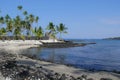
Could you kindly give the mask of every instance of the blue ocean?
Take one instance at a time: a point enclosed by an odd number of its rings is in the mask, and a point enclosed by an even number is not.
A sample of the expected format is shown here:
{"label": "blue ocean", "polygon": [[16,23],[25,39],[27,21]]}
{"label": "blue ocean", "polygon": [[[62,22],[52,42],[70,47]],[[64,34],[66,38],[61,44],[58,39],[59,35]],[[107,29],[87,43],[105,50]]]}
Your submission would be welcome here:
{"label": "blue ocean", "polygon": [[94,42],[97,44],[93,44],[87,45],[83,47],[78,47],[62,48],[32,48],[25,51],[24,50],[24,54],[26,52],[28,54],[36,56],[39,59],[44,60],[60,64],[64,64],[79,68],[81,68],[91,70],[103,70],[112,71],[117,70],[115,71],[120,71],[120,40],[109,40],[93,39],[68,39],[76,43],[85,43]]}

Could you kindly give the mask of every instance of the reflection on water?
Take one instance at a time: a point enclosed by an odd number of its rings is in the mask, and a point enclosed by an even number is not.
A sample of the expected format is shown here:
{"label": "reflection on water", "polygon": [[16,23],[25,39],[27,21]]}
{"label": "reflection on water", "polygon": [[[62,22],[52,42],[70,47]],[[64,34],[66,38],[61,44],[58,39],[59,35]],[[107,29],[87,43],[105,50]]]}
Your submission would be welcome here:
{"label": "reflection on water", "polygon": [[[92,45],[88,45],[84,47],[79,47],[63,48],[33,48],[26,50],[21,53],[23,53],[28,55],[29,54],[33,56],[31,57],[35,57],[39,59],[53,62],[58,63],[65,64],[69,64],[74,66],[75,67],[88,69],[105,70],[116,70],[120,71],[120,41],[110,40],[85,40],[85,42],[96,42],[97,44]],[[75,42],[81,42],[81,40],[75,40]]]}
{"label": "reflection on water", "polygon": [[[53,48],[54,49],[50,49],[44,48],[45,49],[41,48],[31,48],[27,50],[23,50],[21,53],[28,56],[32,58],[41,59],[39,60],[44,60],[56,63],[64,64],[66,56],[66,54],[56,54],[56,52],[57,50]],[[43,54],[44,53],[46,54]]]}

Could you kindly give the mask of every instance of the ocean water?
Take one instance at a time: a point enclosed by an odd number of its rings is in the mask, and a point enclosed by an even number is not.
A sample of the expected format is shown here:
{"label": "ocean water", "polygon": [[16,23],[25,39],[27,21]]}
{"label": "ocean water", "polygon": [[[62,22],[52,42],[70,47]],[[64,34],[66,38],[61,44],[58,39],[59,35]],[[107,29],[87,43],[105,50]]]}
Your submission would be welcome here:
{"label": "ocean water", "polygon": [[120,40],[106,40],[92,39],[86,40],[88,39],[79,40],[81,39],[71,39],[72,41],[77,43],[88,42],[96,42],[96,44],[93,44],[82,47],[78,47],[62,48],[32,48],[25,51],[23,52],[34,56],[35,56],[40,59],[53,62],[55,63],[64,64],[70,65],[74,67],[86,69],[93,70],[106,70],[111,71],[115,70],[120,71]]}

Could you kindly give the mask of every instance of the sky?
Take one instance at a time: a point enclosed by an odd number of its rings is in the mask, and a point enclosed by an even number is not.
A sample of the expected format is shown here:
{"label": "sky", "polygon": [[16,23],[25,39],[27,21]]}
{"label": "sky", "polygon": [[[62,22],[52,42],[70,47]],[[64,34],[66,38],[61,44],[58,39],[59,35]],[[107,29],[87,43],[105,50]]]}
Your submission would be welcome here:
{"label": "sky", "polygon": [[68,29],[68,34],[63,34],[63,38],[70,39],[98,39],[110,37],[115,37],[120,36],[120,0],[0,0],[0,11],[1,11],[0,15],[4,15],[8,14],[13,17],[19,14],[20,14],[17,8],[18,5],[22,5],[24,10],[27,10],[29,14],[30,13],[35,14],[33,15],[39,16],[39,25],[40,25],[45,29],[49,22],[53,22],[55,25],[59,25],[59,23],[64,23],[65,25]]}

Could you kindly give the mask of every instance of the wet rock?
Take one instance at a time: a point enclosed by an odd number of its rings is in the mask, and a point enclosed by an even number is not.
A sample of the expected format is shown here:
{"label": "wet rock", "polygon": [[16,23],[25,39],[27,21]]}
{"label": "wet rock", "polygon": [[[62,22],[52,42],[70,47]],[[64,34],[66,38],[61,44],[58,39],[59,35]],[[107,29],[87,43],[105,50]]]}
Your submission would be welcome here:
{"label": "wet rock", "polygon": [[79,43],[81,44],[77,43],[73,43],[72,41],[63,41],[65,42],[60,43],[62,42],[52,43],[44,43],[44,41],[42,47],[53,48],[62,48],[73,47],[84,46],[90,44],[97,44],[95,43]]}
{"label": "wet rock", "polygon": [[35,67],[38,68],[42,68],[42,66],[38,64],[35,64]]}
{"label": "wet rock", "polygon": [[99,80],[111,80],[113,79],[107,78],[102,78]]}
{"label": "wet rock", "polygon": [[87,79],[87,75],[84,75],[84,73],[81,77],[86,80]]}
{"label": "wet rock", "polygon": [[87,80],[87,75],[83,75],[85,74],[81,75],[81,76],[76,79],[78,80]]}
{"label": "wet rock", "polygon": [[59,80],[67,80],[67,78],[65,74],[62,74],[62,75]]}
{"label": "wet rock", "polygon": [[29,76],[29,71],[22,71],[21,73],[20,71],[17,75],[22,78],[27,78],[25,77]]}
{"label": "wet rock", "polygon": [[83,78],[82,77],[78,77],[77,80],[83,80]]}
{"label": "wet rock", "polygon": [[89,80],[95,80],[92,78],[88,78],[90,79],[86,79]]}
{"label": "wet rock", "polygon": [[78,80],[74,77],[72,76],[71,75],[69,80]]}
{"label": "wet rock", "polygon": [[9,69],[14,67],[17,66],[16,63],[16,61],[5,61],[7,62],[3,65],[5,68],[9,68]]}

